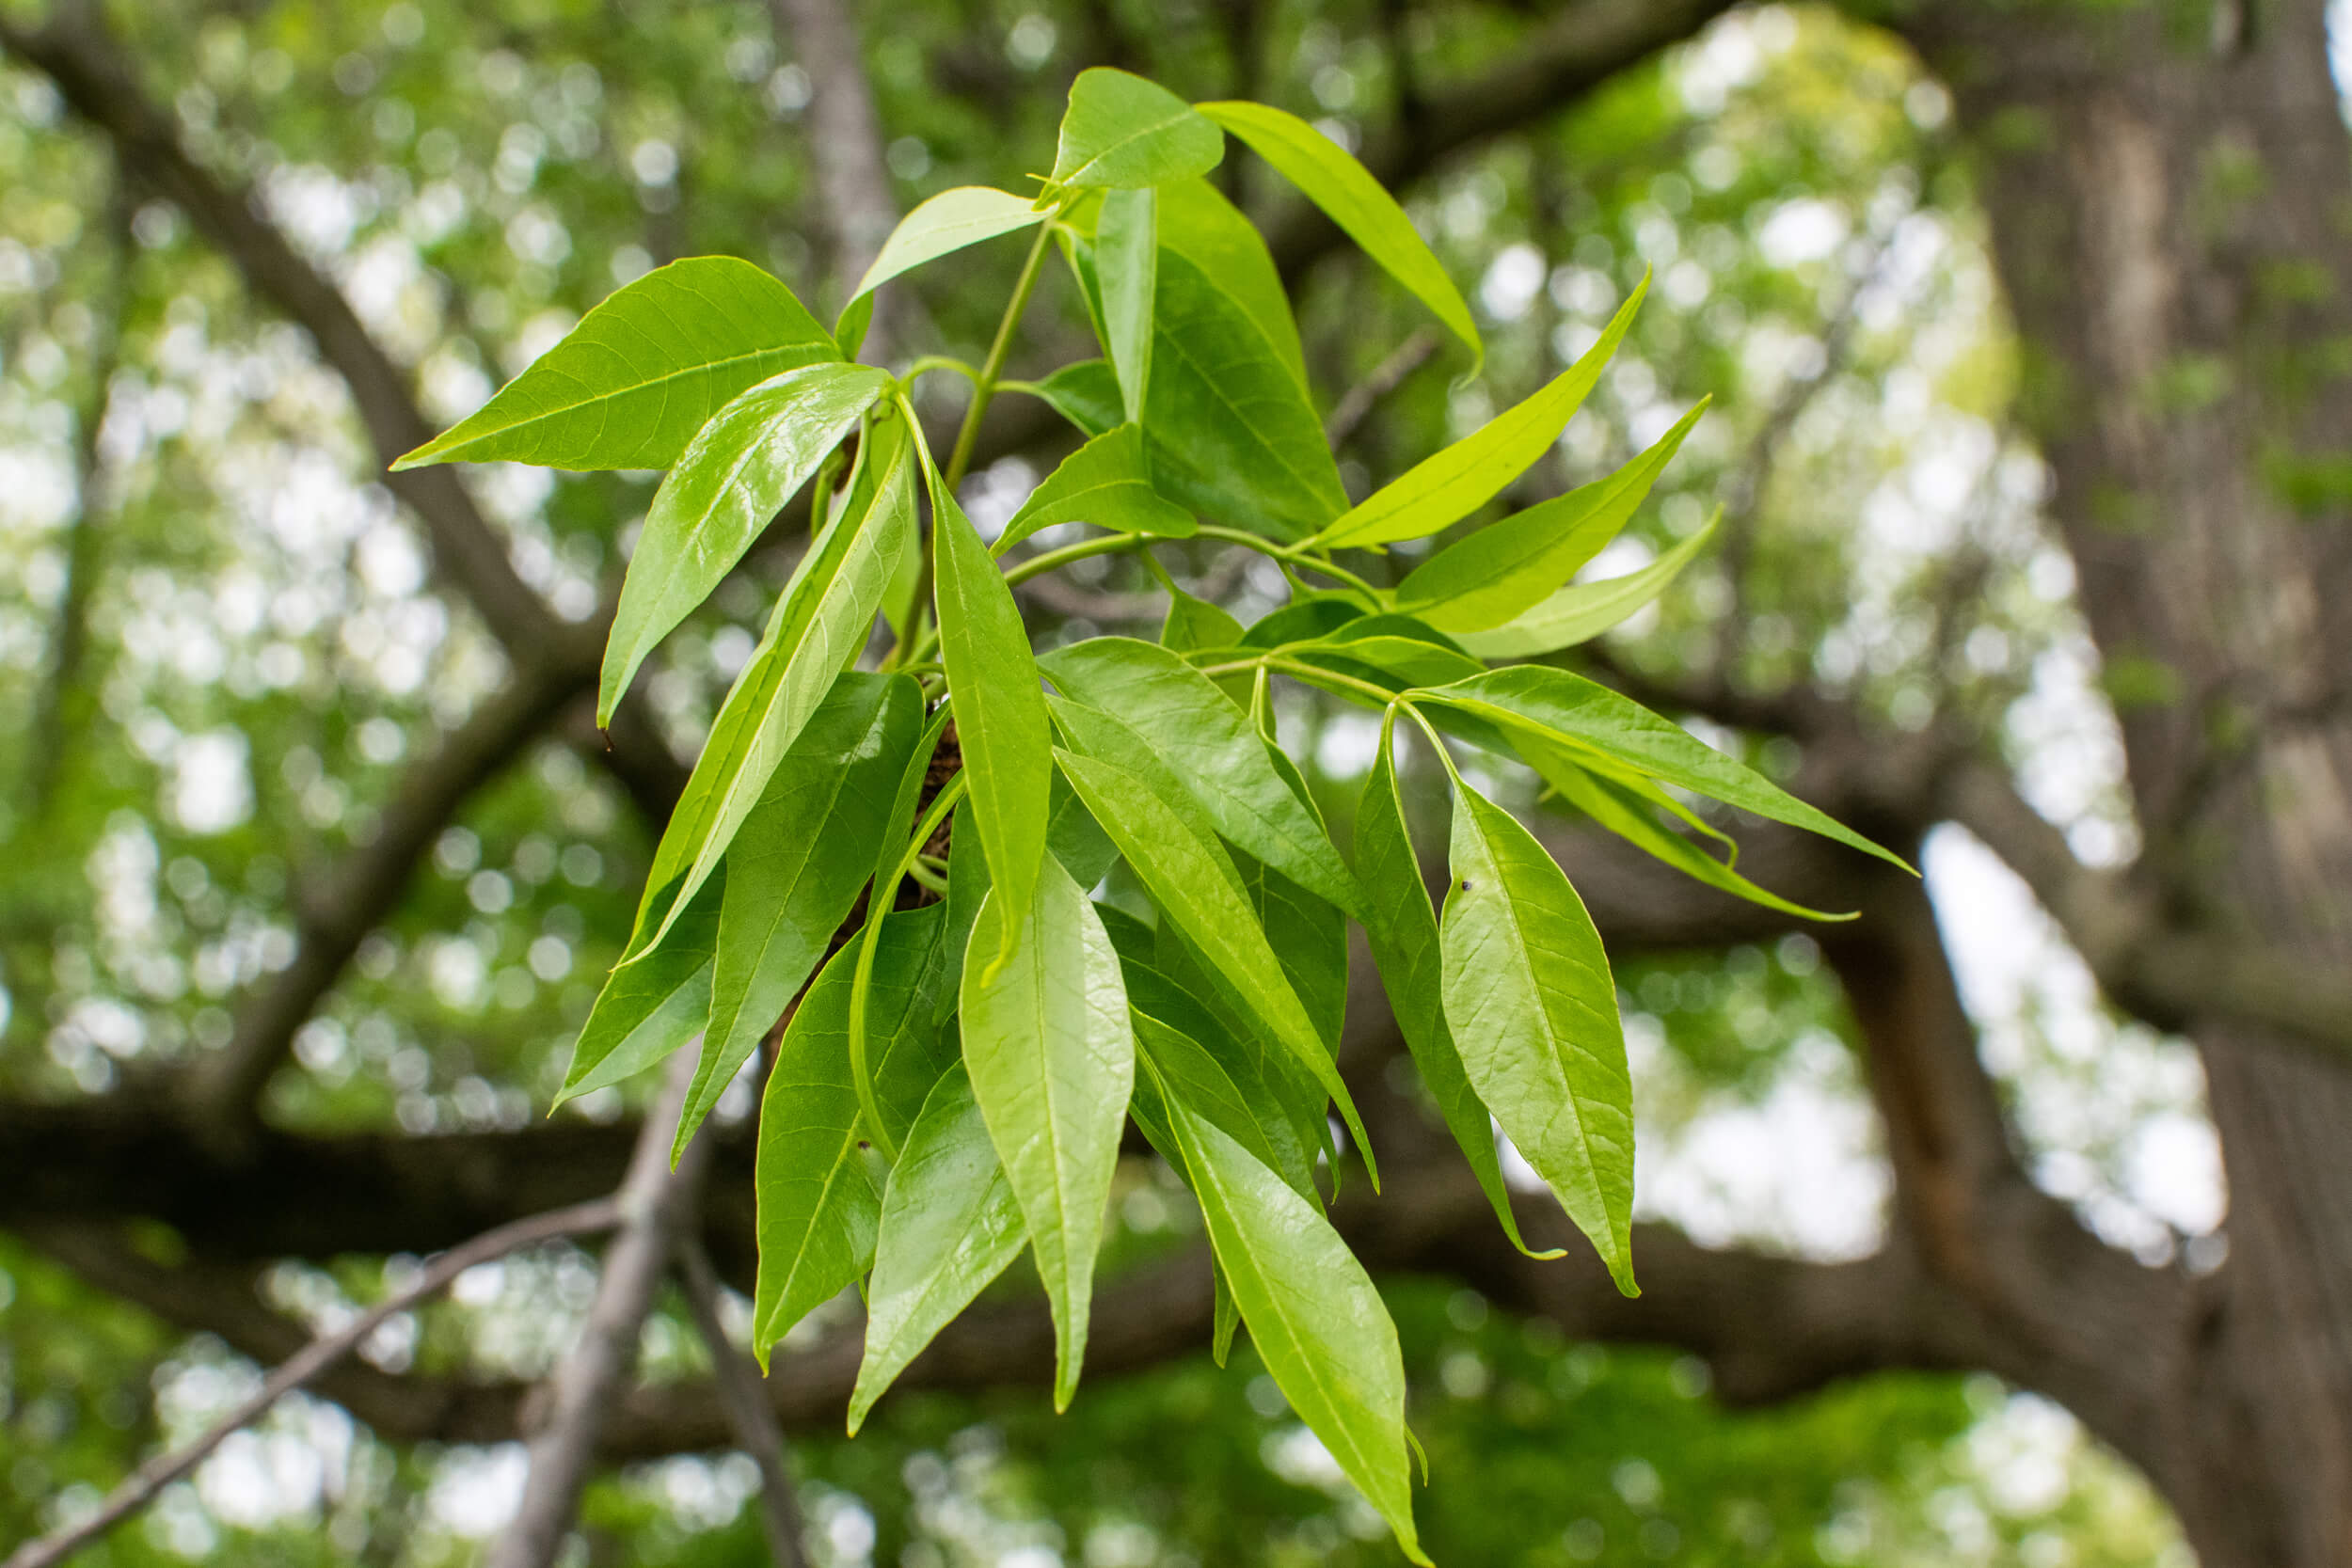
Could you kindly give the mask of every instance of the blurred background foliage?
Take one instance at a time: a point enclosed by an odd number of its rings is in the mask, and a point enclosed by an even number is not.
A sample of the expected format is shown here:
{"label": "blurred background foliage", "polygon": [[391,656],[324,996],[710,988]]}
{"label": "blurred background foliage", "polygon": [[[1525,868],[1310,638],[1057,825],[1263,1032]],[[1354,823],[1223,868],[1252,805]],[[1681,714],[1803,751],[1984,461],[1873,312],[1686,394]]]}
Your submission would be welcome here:
{"label": "blurred background foliage", "polygon": [[[1482,382],[1427,354],[1346,438],[1343,471],[1359,491],[1531,390],[1581,350],[1646,270],[1652,297],[1601,390],[1520,500],[1623,462],[1703,393],[1717,403],[1600,577],[1639,566],[1726,507],[1719,544],[1610,646],[1626,668],[1667,676],[1727,656],[1747,684],[1810,674],[1907,729],[1956,716],[2008,738],[2031,791],[2093,858],[2127,847],[2113,744],[2059,554],[2036,526],[2042,470],[2006,423],[2016,371],[1945,95],[1887,39],[1822,8],[1743,9],[1538,128],[1496,139],[1409,191],[1409,206],[1480,310],[1493,351]],[[494,685],[503,658],[468,610],[436,593],[332,374],[167,205],[127,193],[41,78],[0,60],[0,1091],[23,1100],[89,1094],[224,1041],[237,988],[288,961],[300,874],[367,840],[402,765]],[[200,157],[246,182],[405,364],[436,420],[463,415],[617,284],[682,254],[745,255],[824,307],[841,297],[817,242],[806,73],[763,6],[618,0],[125,0],[112,21]],[[2185,1560],[2158,1504],[2054,1406],[1981,1378],[1883,1377],[1764,1412],[1722,1409],[1695,1360],[1554,1341],[1450,1286],[1392,1282],[1434,1476],[1420,1503],[1431,1551],[1449,1563],[2137,1563]],[[1201,1358],[1089,1386],[1060,1420],[1035,1392],[898,1400],[857,1442],[803,1438],[791,1455],[827,1561],[919,1564],[1387,1563],[1394,1554],[1244,1349],[1223,1373]],[[554,738],[472,799],[274,1081],[272,1121],[314,1130],[514,1128],[544,1114],[578,1024],[621,942],[652,842],[612,783]],[[1043,170],[1068,77],[1091,62],[1143,70],[1188,97],[1262,96],[1351,139],[1394,119],[1415,88],[1507,59],[1543,8],[1494,2],[891,0],[858,8],[899,209],[948,186]],[[1847,1256],[1878,1236],[1884,1180],[1838,994],[1803,937],[1773,946],[1622,966],[1644,1127],[1644,1209],[1712,1239]],[[2041,1177],[2108,1235],[2160,1257],[2218,1219],[2193,1058],[2105,1018],[2017,893],[1969,913],[2031,958],[1979,969],[1970,990]],[[434,1564],[467,1561],[518,1480],[512,1451],[395,1451],[322,1401],[295,1398],[87,1561]],[[0,1539],[35,1533],[230,1402],[259,1373],[215,1342],[172,1332],[10,1243],[0,1243]],[[593,1267],[563,1247],[486,1267],[369,1345],[379,1365],[545,1370],[585,1309]],[[575,620],[610,597],[654,477],[486,468],[469,479],[531,583]],[[713,1564],[758,1561],[746,1461],[665,1460],[600,1481],[587,1509],[591,1562]],[[1335,407],[1422,326],[1412,304],[1355,257],[1334,254],[1295,281],[1317,394]],[[647,685],[674,742],[695,743],[798,547],[783,540],[665,645]],[[894,303],[903,333],[977,357],[1019,256],[999,245],[923,273]],[[1151,580],[1106,556],[1031,610],[1048,640],[1158,616]],[[1281,720],[1336,815],[1374,743],[1360,723],[1301,703]],[[326,1324],[409,1262],[271,1269],[272,1304]],[[1180,1190],[1138,1169],[1117,1203],[1123,1257],[1161,1250],[1197,1225]],[[1033,374],[1091,352],[1071,291],[1050,282],[1015,371]],[[1202,547],[1180,577],[1249,620],[1282,592]],[[966,497],[983,528],[1003,520],[1054,451],[1001,458]],[[674,1303],[648,1333],[649,1370],[684,1370],[702,1354]],[[1954,838],[1930,847],[1938,895],[1999,877]],[[1277,220],[1287,195],[1236,153],[1219,178]],[[611,1119],[625,1097],[607,1089],[561,1113]]]}

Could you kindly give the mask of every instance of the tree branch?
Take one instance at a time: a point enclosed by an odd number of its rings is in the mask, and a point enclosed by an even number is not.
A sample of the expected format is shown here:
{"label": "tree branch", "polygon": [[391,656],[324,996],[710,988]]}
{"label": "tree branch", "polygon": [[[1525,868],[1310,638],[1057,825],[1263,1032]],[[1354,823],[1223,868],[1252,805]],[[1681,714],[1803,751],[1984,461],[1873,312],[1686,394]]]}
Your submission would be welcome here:
{"label": "tree branch", "polygon": [[690,1311],[713,1361],[715,1392],[734,1433],[736,1448],[755,1461],[761,1476],[761,1523],[774,1568],[806,1568],[807,1558],[803,1548],[803,1521],[792,1481],[785,1466],[785,1436],[764,1392],[758,1369],[727,1335],[719,1311],[719,1281],[699,1239],[690,1234],[680,1237],[677,1249],[680,1276]]}

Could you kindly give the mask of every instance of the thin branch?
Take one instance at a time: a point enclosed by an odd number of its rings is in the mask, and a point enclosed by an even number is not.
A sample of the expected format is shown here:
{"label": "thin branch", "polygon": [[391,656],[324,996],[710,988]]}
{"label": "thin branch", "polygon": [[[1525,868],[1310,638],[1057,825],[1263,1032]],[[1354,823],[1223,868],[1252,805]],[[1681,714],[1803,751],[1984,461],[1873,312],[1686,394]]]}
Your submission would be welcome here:
{"label": "thin branch", "polygon": [[700,1240],[691,1234],[681,1237],[676,1252],[687,1303],[713,1361],[715,1392],[735,1433],[737,1448],[754,1460],[761,1474],[761,1523],[775,1568],[806,1568],[807,1558],[802,1544],[804,1526],[793,1483],[785,1465],[784,1434],[764,1392],[756,1366],[727,1336],[719,1312],[719,1281]]}
{"label": "thin branch", "polygon": [[1442,333],[1427,325],[1416,328],[1405,341],[1359,381],[1348,388],[1336,404],[1326,427],[1327,441],[1335,451],[1344,447],[1375,406],[1431,359],[1442,342]]}
{"label": "thin branch", "polygon": [[319,1338],[278,1367],[257,1391],[188,1445],[143,1465],[87,1518],[18,1548],[0,1568],[53,1568],[142,1508],[166,1487],[192,1471],[231,1434],[254,1422],[284,1396],[299,1388],[366,1340],[388,1320],[429,1298],[468,1269],[532,1244],[608,1229],[620,1219],[620,1205],[607,1197],[504,1225],[437,1257],[409,1286],[391,1294],[339,1330]]}

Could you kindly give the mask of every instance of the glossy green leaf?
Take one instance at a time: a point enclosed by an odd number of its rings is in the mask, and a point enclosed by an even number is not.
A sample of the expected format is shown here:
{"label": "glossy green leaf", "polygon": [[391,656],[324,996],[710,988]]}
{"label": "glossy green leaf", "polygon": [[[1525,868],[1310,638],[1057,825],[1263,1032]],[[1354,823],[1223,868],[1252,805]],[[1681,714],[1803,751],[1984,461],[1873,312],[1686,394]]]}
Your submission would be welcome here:
{"label": "glossy green leaf", "polygon": [[1460,634],[1502,625],[1542,602],[1618,534],[1708,404],[1703,400],[1641,455],[1609,476],[1498,521],[1453,544],[1407,576],[1396,590],[1398,607],[1443,631]]}
{"label": "glossy green leaf", "polygon": [[[852,949],[845,949],[829,961],[798,1006],[779,1043],[762,1101],[754,1171],[758,1256],[754,1311],[754,1347],[762,1354],[808,1311],[831,1298],[865,1272],[873,1259],[880,1203],[860,1154],[864,1120],[850,1065],[847,1027]],[[902,1137],[949,1059],[916,999],[940,928],[938,915],[930,910],[888,916],[873,975],[882,1023],[873,1055],[878,1092]]]}
{"label": "glossy green leaf", "polygon": [[930,1340],[1008,1267],[1027,1241],[1018,1204],[991,1139],[965,1069],[958,1063],[945,1071],[927,1098],[890,1175],[882,1196],[863,1354],[848,1414],[848,1431],[855,1435],[872,1405]]}
{"label": "glossy green leaf", "polygon": [[1153,1144],[1182,1169],[1180,1147],[1173,1142],[1167,1099],[1217,1125],[1310,1202],[1322,1206],[1312,1180],[1311,1149],[1301,1148],[1277,1109],[1265,1101],[1263,1088],[1239,1076],[1215,1053],[1190,1034],[1139,1009],[1131,1011],[1138,1049],[1153,1069],[1137,1083],[1137,1120],[1141,1122],[1148,1103],[1159,1126]]}
{"label": "glossy green leaf", "polygon": [[843,675],[784,757],[730,847],[711,985],[708,1029],[675,1139],[679,1152],[758,1043],[812,974],[872,872],[873,847],[886,836],[889,789],[906,765],[921,719],[920,689],[909,677],[853,673]]}
{"label": "glossy green leaf", "polygon": [[1527,658],[1574,646],[1609,630],[1657,598],[1711,540],[1717,524],[1713,520],[1644,568],[1610,579],[1565,585],[1506,623],[1486,629],[1462,633],[1459,641],[1470,653],[1489,660]]}
{"label": "glossy green leaf", "polygon": [[1614,987],[1597,932],[1569,882],[1537,841],[1515,818],[1457,780],[1451,850],[1452,878],[1440,934],[1444,1015],[1470,1079],[1503,1131],[1594,1244],[1622,1292],[1636,1295],[1629,1253],[1634,1168],[1631,1088]]}
{"label": "glossy green leaf", "polygon": [[1483,425],[1478,431],[1418,464],[1323,530],[1319,542],[1329,547],[1361,547],[1435,534],[1484,505],[1543,456],[1584,401],[1621,341],[1646,291],[1646,277],[1609,325],[1592,349],[1538,392]]}
{"label": "glossy green leaf", "polygon": [[1216,166],[1223,155],[1223,137],[1216,127],[1173,94],[1143,78],[1107,67],[1082,71],[1073,83],[1060,130],[1052,184],[1069,189],[1148,187],[1197,177]]}
{"label": "glossy green leaf", "polygon": [[1170,537],[1192,536],[1198,530],[1193,515],[1160,496],[1152,487],[1146,461],[1144,437],[1138,426],[1124,423],[1083,444],[1041,483],[1009,522],[993,549],[997,556],[1042,528],[1076,521],[1114,531]]}
{"label": "glossy green leaf", "polygon": [[[658,950],[615,968],[602,987],[577,1042],[564,1085],[553,1100],[555,1104],[628,1078],[660,1060],[704,1030],[711,993],[712,962],[725,878],[721,874],[706,883]],[[653,904],[665,915],[679,885],[674,879]],[[650,942],[650,928],[641,928],[640,936]],[[628,957],[637,958],[643,950],[632,945]]]}
{"label": "glossy green leaf", "polygon": [[878,423],[867,438],[876,444],[855,495],[811,546],[781,599],[766,634],[728,694],[656,853],[656,876],[672,866],[684,867],[688,895],[706,879],[761,795],[773,770],[845,667],[863,650],[908,531],[914,527],[914,457],[901,422]]}
{"label": "glossy green leaf", "polygon": [[887,372],[875,368],[827,362],[789,371],[743,392],[702,427],[657,492],[625,578],[602,665],[597,721],[606,724],[638,669],[654,646],[710,594],[783,506],[859,421],[890,381]]}
{"label": "glossy green leaf", "polygon": [[1707,746],[1686,730],[1612,689],[1565,671],[1535,665],[1513,665],[1423,693],[1422,700],[1443,703],[1494,722],[1508,732],[1526,732],[1566,750],[1571,760],[1582,752],[1771,819],[1817,833],[1910,870],[1903,860],[1780,789],[1734,759]]}
{"label": "glossy green leaf", "polygon": [[1320,208],[1378,264],[1417,297],[1474,354],[1473,374],[1484,357],[1484,346],[1468,305],[1399,204],[1354,157],[1311,124],[1282,110],[1260,103],[1230,101],[1197,104],[1201,114],[1248,146]]}
{"label": "glossy green leaf", "polygon": [[[1086,895],[1055,862],[1047,861],[1037,878],[1016,938],[999,930],[1013,907],[1000,879],[981,905],[963,971],[961,994],[962,1049],[974,1091],[1023,1217],[1054,1318],[1057,1340],[1056,1406],[1064,1409],[1074,1391],[1085,1352],[1095,1265],[1134,1076],[1134,1044],[1117,953]],[[1010,951],[1016,956],[991,974],[978,964],[980,955]]]}
{"label": "glossy green leaf", "polygon": [[1408,1559],[1426,1565],[1413,1524],[1405,1422],[1405,1376],[1395,1327],[1362,1264],[1317,1210],[1213,1121],[1179,1107],[1174,1110],[1175,1130],[1211,1242],[1266,1369],[1295,1412],[1390,1526]]}
{"label": "glossy green leaf", "polygon": [[658,468],[671,467],[707,419],[744,389],[785,371],[837,357],[835,342],[780,281],[752,264],[730,257],[703,257],[673,262],[622,287],[587,313],[571,332],[469,418],[391,464],[393,470],[449,461],[515,461],[572,469]]}
{"label": "glossy green leaf", "polygon": [[1339,1108],[1370,1167],[1373,1157],[1360,1120],[1311,1017],[1293,988],[1222,851],[1198,835],[1183,815],[1136,772],[1107,761],[1057,751],[1056,761],[1128,863],[1165,918],[1178,927],[1230,986],[1232,997],[1306,1069]]}
{"label": "glossy green leaf", "polygon": [[990,187],[965,186],[948,189],[923,201],[898,223],[856,288],[844,315],[882,284],[927,262],[967,246],[1038,223],[1045,216],[1028,198]]}
{"label": "glossy green leaf", "polygon": [[1470,1082],[1444,1012],[1438,927],[1410,837],[1394,766],[1390,729],[1384,725],[1381,748],[1367,777],[1355,822],[1355,859],[1371,907],[1365,927],[1379,977],[1419,1073],[1514,1247],[1534,1256],[1556,1257],[1556,1251],[1534,1255],[1521,1237],[1503,1176],[1489,1113]]}
{"label": "glossy green leaf", "polygon": [[1313,894],[1353,914],[1360,911],[1360,897],[1353,877],[1313,814],[1286,785],[1259,735],[1212,681],[1165,647],[1132,639],[1098,638],[1053,651],[1040,664],[1057,688],[1079,702],[1117,716],[1145,739],[1199,800],[1221,834]]}
{"label": "glossy green leaf", "polygon": [[1140,421],[1144,417],[1153,336],[1152,326],[1158,247],[1157,192],[1144,188],[1107,192],[1096,225],[1094,257],[1105,352],[1119,380],[1126,420]]}
{"label": "glossy green leaf", "polygon": [[[993,885],[1007,908],[1029,909],[1045,847],[1051,775],[1050,733],[1038,671],[1020,613],[999,569],[934,469],[929,473],[933,508],[936,563],[934,597],[943,663],[955,705],[963,765],[970,778],[969,815],[983,846]],[[1002,924],[998,940],[1009,944],[1018,940],[1019,922]],[[1010,956],[1009,944],[993,955],[993,964]]]}
{"label": "glossy green leaf", "polygon": [[1230,612],[1170,583],[1168,587],[1169,605],[1160,636],[1161,645],[1180,654],[1199,649],[1230,647],[1238,642],[1243,627]]}

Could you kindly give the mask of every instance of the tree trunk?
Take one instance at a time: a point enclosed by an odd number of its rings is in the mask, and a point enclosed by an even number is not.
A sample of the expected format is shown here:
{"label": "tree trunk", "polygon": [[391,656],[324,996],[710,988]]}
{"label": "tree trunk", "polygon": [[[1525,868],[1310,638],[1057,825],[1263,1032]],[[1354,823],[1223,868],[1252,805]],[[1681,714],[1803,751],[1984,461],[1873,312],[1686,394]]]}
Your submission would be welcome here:
{"label": "tree trunk", "polygon": [[[1950,87],[1979,166],[1997,263],[2025,343],[2024,411],[2055,473],[2054,516],[2077,566],[2081,600],[2123,729],[2130,787],[2145,846],[2137,873],[2169,911],[2339,972],[2352,959],[2352,154],[2328,58],[2323,0],[2229,0],[2200,6],[1992,5],[1951,0],[1909,12],[1899,23]],[[2174,1021],[2201,1052],[2230,1184],[2229,1256],[2175,1340],[2115,1348],[2160,1363],[2161,1410],[2154,1473],[2208,1567],[2337,1568],[2352,1560],[2352,1075],[2242,1027],[2190,1016]]]}

